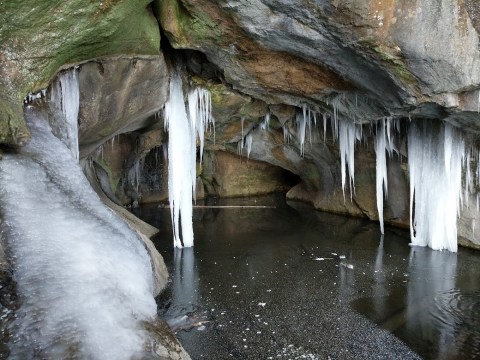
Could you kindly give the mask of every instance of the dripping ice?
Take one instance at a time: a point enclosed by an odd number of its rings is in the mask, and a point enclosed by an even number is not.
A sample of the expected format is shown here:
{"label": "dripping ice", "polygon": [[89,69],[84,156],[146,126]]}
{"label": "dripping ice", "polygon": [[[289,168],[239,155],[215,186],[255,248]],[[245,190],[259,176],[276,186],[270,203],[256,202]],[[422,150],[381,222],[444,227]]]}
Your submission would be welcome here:
{"label": "dripping ice", "polygon": [[437,133],[427,128],[425,123],[421,124],[411,123],[408,135],[408,157],[410,177],[410,219],[412,245],[428,246],[436,250],[446,249],[453,252],[457,251],[457,215],[459,214],[462,188],[462,163],[465,153],[464,142],[454,128],[448,124],[443,125]]}
{"label": "dripping ice", "polygon": [[102,203],[90,186],[74,156],[64,143],[55,137],[46,119],[30,107],[25,112],[33,139],[16,154],[5,154],[0,164],[0,188],[2,228],[14,258],[13,267],[21,306],[11,327],[12,339],[10,344],[11,358],[51,358],[130,359],[141,354],[148,339],[141,323],[153,320],[156,314],[156,306],[153,296],[153,278],[150,259],[140,239],[122,220]]}
{"label": "dripping ice", "polygon": [[[445,249],[457,251],[457,239],[456,220],[462,205],[468,207],[470,193],[476,190],[472,185],[474,176],[470,165],[473,158],[471,152],[465,152],[464,143],[460,135],[448,124],[441,128],[442,137],[430,139],[425,132],[420,135],[413,134],[418,130],[418,125],[411,124],[408,137],[408,158],[411,186],[411,196],[410,203],[412,244],[430,247],[437,250]],[[384,233],[384,201],[388,196],[387,156],[392,157],[394,152],[398,153],[394,143],[394,138],[400,131],[400,120],[386,117],[371,125],[375,130],[374,145],[376,153],[376,194],[378,214],[381,232]],[[344,195],[347,183],[350,188],[350,197],[355,192],[354,161],[355,143],[363,138],[362,125],[356,126],[353,120],[339,118],[338,99],[333,100],[333,112],[331,118],[332,140],[339,139],[341,178],[341,184]],[[301,156],[305,151],[304,144],[307,137],[312,115],[310,110],[303,106],[296,116],[297,131]],[[326,139],[327,125],[327,116],[323,115],[324,142]],[[284,125],[284,142],[288,143],[289,134],[288,127]],[[480,167],[477,166],[475,176],[480,184]],[[464,177],[462,182],[462,164],[464,169]],[[428,144],[423,143],[425,137]],[[441,160],[437,161],[438,155]]]}
{"label": "dripping ice", "polygon": [[[386,154],[387,152],[391,158],[393,151],[397,151],[393,143],[393,138],[391,133],[392,129],[392,123],[394,120],[390,117],[381,119],[377,124],[377,131],[375,140],[376,162],[376,192],[377,208],[381,232],[384,235],[384,217],[383,213],[384,201],[384,197],[387,198],[388,194],[388,187],[387,164]],[[398,124],[396,120],[394,124]],[[395,126],[396,130],[399,126]]]}
{"label": "dripping ice", "polygon": [[60,138],[72,152],[74,157],[78,162],[79,158],[78,129],[79,97],[78,71],[75,68],[68,71],[64,71],[59,74],[59,81],[54,84],[51,95],[51,101],[55,107],[59,107],[63,115],[64,120],[64,124],[60,125],[60,129],[57,133]]}
{"label": "dripping ice", "polygon": [[[200,142],[200,161],[203,151],[205,130],[210,126],[214,127],[214,121],[211,115],[211,103],[209,91],[199,88],[193,89],[188,96],[188,114],[185,104],[181,77],[176,72],[172,77],[170,84],[170,96],[168,101],[165,105],[165,127],[169,132],[168,153],[168,178],[169,198],[173,228],[174,247],[192,247],[194,238],[192,219],[192,200],[195,196],[196,176],[196,143],[198,134]],[[182,236],[180,238],[180,225]]]}

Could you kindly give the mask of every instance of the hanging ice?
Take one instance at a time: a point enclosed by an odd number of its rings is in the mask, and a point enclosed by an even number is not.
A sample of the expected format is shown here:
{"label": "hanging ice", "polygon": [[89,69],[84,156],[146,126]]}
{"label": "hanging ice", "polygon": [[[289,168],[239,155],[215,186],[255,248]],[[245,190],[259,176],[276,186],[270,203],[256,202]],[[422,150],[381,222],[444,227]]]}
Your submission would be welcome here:
{"label": "hanging ice", "polygon": [[[388,187],[387,178],[386,148],[387,147],[386,134],[386,121],[384,118],[377,127],[377,132],[375,141],[376,161],[376,193],[377,207],[380,225],[381,233],[384,234],[384,218],[383,214],[384,196],[387,197],[388,193],[387,192]],[[390,138],[389,134],[388,136],[389,140]]]}
{"label": "hanging ice", "polygon": [[[211,126],[213,129],[214,138],[215,136],[215,131],[214,129],[215,125],[213,117],[211,115],[211,99],[210,94],[206,89],[197,87],[190,91],[188,97],[189,117],[195,143],[197,134],[200,141],[200,162],[201,164],[203,159],[204,139],[205,131]],[[196,150],[196,143],[195,148]]]}
{"label": "hanging ice", "polygon": [[70,149],[78,162],[79,158],[78,129],[79,96],[78,74],[76,69],[72,69],[60,73],[59,80],[52,89],[51,100],[55,105],[59,105],[63,114],[66,128],[62,131],[59,131],[59,136]]}
{"label": "hanging ice", "polygon": [[311,144],[311,127],[312,113],[310,109],[305,105],[302,106],[302,112],[297,112],[296,119],[297,128],[299,140],[301,156],[304,156],[304,147],[306,132],[307,128],[309,131],[309,138]]}
{"label": "hanging ice", "polygon": [[433,126],[427,126],[426,121],[421,124],[412,123],[409,130],[408,139],[408,157],[410,177],[410,216],[412,245],[428,246],[436,250],[448,249],[453,252],[457,251],[457,216],[459,212],[462,183],[462,161],[465,151],[463,141],[454,128],[450,125],[446,124],[438,129]]}
{"label": "hanging ice", "polygon": [[[165,126],[169,133],[168,152],[168,176],[169,198],[173,228],[174,246],[180,248],[193,246],[192,201],[195,193],[196,177],[196,145],[197,133],[199,134],[202,152],[204,131],[210,124],[214,124],[211,115],[211,102],[209,94],[206,90],[200,89],[191,91],[189,95],[188,117],[182,87],[182,81],[179,75],[175,73],[172,77],[170,84],[170,95],[169,100],[165,105]],[[180,235],[179,220],[181,224],[182,239]]]}
{"label": "hanging ice", "polygon": [[264,121],[260,124],[260,128],[263,130],[267,130],[269,129],[271,114],[269,113],[267,113],[264,118]]}
{"label": "hanging ice", "polygon": [[252,132],[250,132],[245,138],[245,145],[247,153],[247,158],[249,158],[252,148],[253,141]]}
{"label": "hanging ice", "polygon": [[153,278],[149,256],[135,232],[104,205],[93,191],[69,149],[53,135],[47,122],[31,109],[25,109],[33,139],[16,154],[5,154],[0,164],[0,208],[3,220],[2,229],[14,259],[13,268],[21,305],[11,328],[10,358],[21,359],[41,358],[132,359],[143,353],[145,344],[150,342],[143,328],[143,322],[153,320],[156,314],[156,306],[153,296]]}
{"label": "hanging ice", "polygon": [[[192,204],[193,190],[192,185],[194,181],[195,165],[192,154],[195,148],[193,145],[192,134],[194,131],[191,127],[186,112],[181,79],[178,74],[174,74],[170,83],[170,96],[169,100],[165,105],[165,125],[169,131],[168,154],[168,178],[169,198],[173,228],[174,246],[180,248],[184,246],[188,247],[193,245]],[[180,238],[179,219],[181,221],[183,244]]]}
{"label": "hanging ice", "polygon": [[354,192],[354,150],[356,138],[356,128],[354,122],[346,120],[342,120],[338,122],[339,140],[341,164],[342,187],[344,198],[345,198],[346,170],[348,165],[348,169],[350,192],[351,198]]}

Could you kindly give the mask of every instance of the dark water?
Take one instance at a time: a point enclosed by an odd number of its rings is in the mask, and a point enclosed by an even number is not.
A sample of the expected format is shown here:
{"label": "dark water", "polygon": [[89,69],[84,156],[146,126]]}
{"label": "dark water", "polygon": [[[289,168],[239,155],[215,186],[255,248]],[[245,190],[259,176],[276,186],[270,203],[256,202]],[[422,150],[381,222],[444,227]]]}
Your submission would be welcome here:
{"label": "dark water", "polygon": [[321,213],[299,204],[287,205],[277,197],[228,200],[227,204],[273,205],[277,208],[249,209],[194,209],[195,245],[193,249],[173,250],[169,210],[150,205],[139,210],[142,217],[163,230],[156,242],[170,269],[172,282],[167,290],[158,300],[160,312],[176,331],[181,342],[194,359],[412,359],[421,357],[428,359],[480,359],[480,253],[463,249],[456,254],[408,246],[408,232],[387,229],[383,238],[376,224],[361,220]]}

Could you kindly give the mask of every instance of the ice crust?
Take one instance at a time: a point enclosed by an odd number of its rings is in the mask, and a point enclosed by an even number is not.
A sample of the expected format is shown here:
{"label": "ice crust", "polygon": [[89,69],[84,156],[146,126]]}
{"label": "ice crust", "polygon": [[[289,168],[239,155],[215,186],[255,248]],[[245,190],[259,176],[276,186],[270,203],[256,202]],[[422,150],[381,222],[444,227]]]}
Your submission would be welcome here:
{"label": "ice crust", "polygon": [[153,276],[149,257],[137,234],[109,209],[104,206],[89,184],[70,149],[52,134],[50,126],[34,109],[27,109],[26,114],[33,139],[16,154],[6,154],[0,164],[0,203],[3,220],[2,229],[13,257],[14,276],[21,304],[11,328],[11,358],[51,358],[128,359],[142,351],[147,337],[141,323],[155,318],[156,306],[153,296]]}

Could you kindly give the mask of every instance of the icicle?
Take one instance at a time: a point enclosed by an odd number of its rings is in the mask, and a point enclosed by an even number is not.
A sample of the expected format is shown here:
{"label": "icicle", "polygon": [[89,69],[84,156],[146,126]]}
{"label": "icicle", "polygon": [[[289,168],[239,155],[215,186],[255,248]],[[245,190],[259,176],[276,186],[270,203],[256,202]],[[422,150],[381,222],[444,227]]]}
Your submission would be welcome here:
{"label": "icicle", "polygon": [[385,132],[390,130],[389,126],[385,127],[386,123],[389,124],[389,121],[384,118],[380,121],[381,125],[377,129],[377,133],[375,142],[376,160],[376,191],[377,209],[379,218],[381,233],[384,234],[384,226],[383,205],[384,193],[387,198],[387,188],[388,190],[387,177],[386,150],[387,150],[386,136]]}
{"label": "icicle", "polygon": [[247,153],[247,158],[249,158],[252,148],[253,139],[251,131],[245,138],[245,145]]}
{"label": "icicle", "polygon": [[209,92],[203,88],[195,88],[189,92],[188,101],[189,117],[192,129],[194,141],[198,135],[200,142],[200,165],[203,160],[204,138],[205,131],[211,126],[212,127],[215,141],[215,122],[211,114],[211,97]]}
{"label": "icicle", "polygon": [[478,90],[478,94],[477,107],[477,113],[480,113],[480,90]]}
{"label": "icicle", "polygon": [[60,108],[63,114],[65,122],[65,133],[59,135],[70,150],[77,161],[79,158],[78,135],[78,123],[79,101],[79,93],[78,74],[75,69],[71,69],[60,74],[58,83],[54,87],[51,96],[51,101],[54,103],[61,104]]}
{"label": "icicle", "polygon": [[355,124],[351,121],[346,120],[342,120],[338,122],[339,132],[339,142],[341,163],[341,167],[342,187],[344,198],[345,199],[346,170],[348,165],[348,170],[350,191],[351,199],[354,191],[354,149],[355,145],[356,133]]}
{"label": "icicle", "polygon": [[303,105],[303,117],[305,118],[306,126],[307,130],[308,128],[309,140],[310,145],[312,145],[312,113],[310,109],[305,105]]}
{"label": "icicle", "polygon": [[327,116],[324,112],[323,117],[323,121],[324,137],[324,142],[326,142],[326,138],[327,126]]}
{"label": "icicle", "polygon": [[304,113],[297,112],[296,118],[296,122],[298,130],[299,139],[300,147],[300,152],[301,156],[304,156],[304,146],[306,127],[306,118]]}
{"label": "icicle", "polygon": [[[440,128],[440,132],[435,132],[423,122],[422,126],[412,123],[409,130],[408,139],[408,155],[410,179],[410,213],[412,245],[428,246],[436,250],[448,249],[453,252],[457,251],[457,218],[460,207],[460,199],[462,191],[462,160],[465,154],[464,142],[451,125],[446,124]],[[415,219],[412,218],[415,212]]]}
{"label": "icicle", "polygon": [[268,130],[269,128],[269,126],[271,115],[270,113],[267,113],[264,118],[264,121],[260,124],[260,128],[263,130]]}
{"label": "icicle", "polygon": [[[165,105],[165,129],[168,129],[169,135],[168,147],[169,197],[173,227],[174,247],[188,247],[193,246],[192,199],[195,199],[196,177],[196,145],[198,136],[200,144],[200,164],[203,160],[204,138],[205,131],[212,126],[215,142],[215,124],[211,112],[211,98],[209,92],[202,88],[195,88],[188,93],[188,117],[182,87],[182,82],[179,74],[175,73],[172,77],[170,84],[170,99]],[[183,246],[180,238],[179,221],[181,222]]]}
{"label": "icicle", "polygon": [[470,163],[471,157],[471,153],[472,152],[468,151],[465,159],[466,163],[465,181],[464,186],[464,194],[465,202],[467,209],[469,206],[469,191],[471,180],[471,168]]}
{"label": "icicle", "polygon": [[[185,104],[182,87],[182,82],[179,74],[175,73],[172,77],[170,84],[170,96],[168,101],[165,105],[165,125],[168,129],[169,134],[168,149],[168,178],[169,198],[173,227],[174,246],[180,248],[184,246],[189,247],[193,245],[192,202],[193,194],[192,185],[194,181],[191,175],[195,173],[196,163],[192,161],[193,144],[192,135],[192,129],[188,119]],[[181,220],[183,246],[180,237],[179,221]]]}
{"label": "icicle", "polygon": [[237,142],[237,155],[242,156],[243,154],[244,143],[244,139],[243,138]]}
{"label": "icicle", "polygon": [[137,160],[134,166],[135,179],[135,183],[136,193],[139,194],[139,189],[141,181],[141,175],[140,164],[140,160]]}
{"label": "icicle", "polygon": [[338,106],[340,99],[338,96],[333,100],[332,104],[333,108],[333,117],[331,117],[332,127],[332,133],[333,141],[335,141],[338,137],[339,136],[338,131],[338,120],[339,122],[338,113]]}
{"label": "icicle", "polygon": [[292,140],[292,135],[288,129],[288,126],[286,122],[282,127],[283,131],[283,142],[286,144],[290,144]]}

